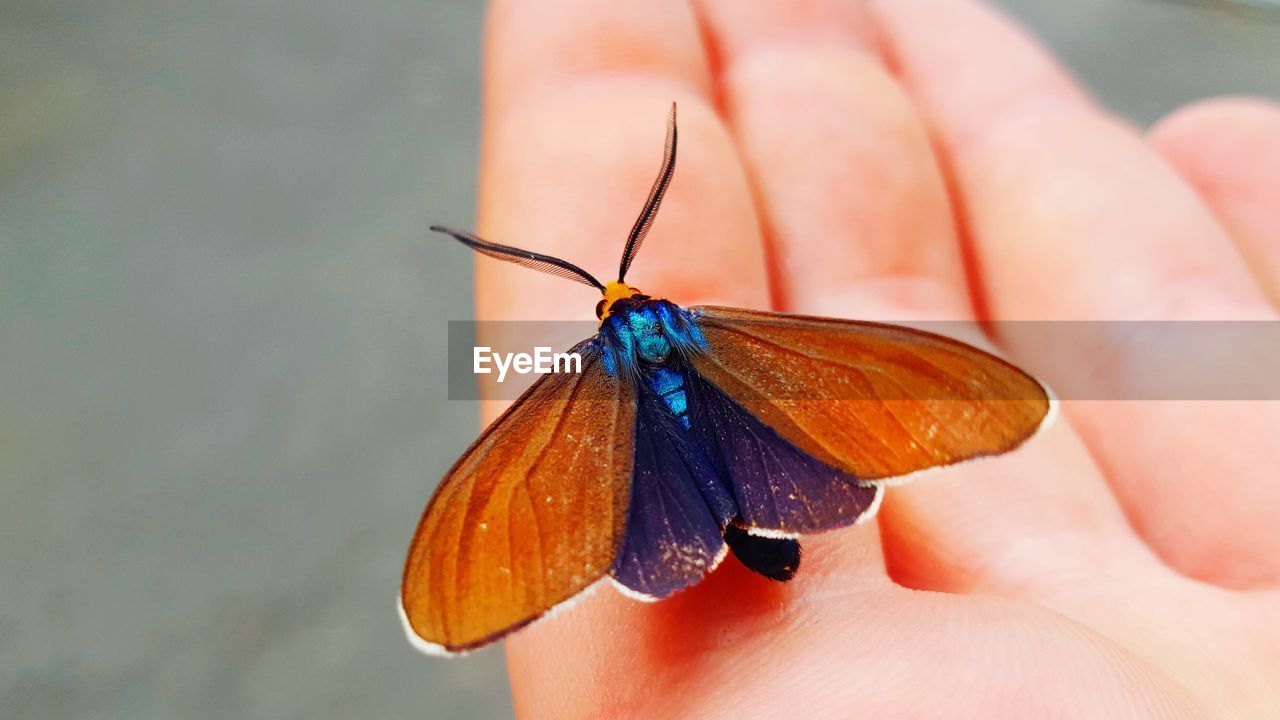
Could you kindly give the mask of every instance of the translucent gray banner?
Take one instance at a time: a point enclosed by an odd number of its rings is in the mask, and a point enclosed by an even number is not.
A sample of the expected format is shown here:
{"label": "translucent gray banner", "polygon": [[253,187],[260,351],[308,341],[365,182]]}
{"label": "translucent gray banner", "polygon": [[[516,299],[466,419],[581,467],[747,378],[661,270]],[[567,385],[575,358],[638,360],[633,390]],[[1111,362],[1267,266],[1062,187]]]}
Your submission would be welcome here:
{"label": "translucent gray banner", "polygon": [[[976,344],[987,350],[998,347],[998,354],[1036,376],[1064,400],[1280,400],[1280,321],[1116,321],[1012,321],[978,325],[959,322],[909,323],[910,327]],[[451,400],[514,399],[545,371],[577,372],[574,366],[555,356],[596,333],[595,322],[529,321],[450,321],[448,332],[448,395]],[[897,397],[890,388],[884,400],[920,398],[906,390]],[[725,361],[741,365],[766,360],[736,356]],[[952,399],[944,389],[930,399]]]}

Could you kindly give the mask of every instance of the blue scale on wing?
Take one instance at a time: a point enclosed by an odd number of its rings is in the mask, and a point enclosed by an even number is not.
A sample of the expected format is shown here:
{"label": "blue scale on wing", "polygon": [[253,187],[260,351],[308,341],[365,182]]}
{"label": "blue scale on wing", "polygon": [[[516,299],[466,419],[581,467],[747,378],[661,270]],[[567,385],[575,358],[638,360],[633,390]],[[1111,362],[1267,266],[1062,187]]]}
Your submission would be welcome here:
{"label": "blue scale on wing", "polygon": [[685,376],[691,434],[721,475],[729,479],[744,526],[795,534],[820,531],[850,525],[875,505],[880,490],[876,487],[859,485],[855,478],[809,455],[785,439],[696,372],[688,371]]}
{"label": "blue scale on wing", "polygon": [[636,416],[632,490],[624,539],[612,569],[612,577],[625,587],[647,597],[662,598],[699,581],[723,556],[725,542],[722,530],[737,513],[732,494],[704,453],[699,448],[656,389],[683,385],[683,380],[649,371],[644,378],[646,387],[639,393]]}

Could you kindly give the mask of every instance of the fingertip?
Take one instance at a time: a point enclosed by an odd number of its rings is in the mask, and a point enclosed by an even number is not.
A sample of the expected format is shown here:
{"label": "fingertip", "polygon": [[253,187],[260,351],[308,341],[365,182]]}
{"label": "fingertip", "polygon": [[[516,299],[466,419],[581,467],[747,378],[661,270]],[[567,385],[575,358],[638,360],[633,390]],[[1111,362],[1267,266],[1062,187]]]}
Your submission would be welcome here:
{"label": "fingertip", "polygon": [[1206,124],[1213,128],[1222,123],[1246,130],[1256,126],[1259,122],[1266,123],[1273,122],[1275,117],[1280,116],[1280,103],[1263,97],[1240,95],[1226,95],[1200,99],[1186,104],[1167,114],[1155,123],[1151,131],[1152,135],[1158,135],[1173,128],[1204,129]]}
{"label": "fingertip", "polygon": [[1051,54],[1025,29],[989,5],[973,0],[869,0],[869,7],[881,38],[887,63],[897,72],[933,123],[934,128],[953,148],[976,142],[1006,127],[1006,123],[1093,107],[1087,95]]}
{"label": "fingertip", "polygon": [[603,3],[584,0],[499,0],[490,7],[486,33],[486,103],[491,113],[520,98],[537,97],[573,78],[610,73],[648,75],[670,78],[687,84],[702,94],[709,91],[710,76],[694,15],[686,3],[675,0],[635,3]]}
{"label": "fingertip", "polygon": [[[1202,193],[1233,189],[1249,182],[1252,175],[1280,162],[1280,103],[1260,98],[1243,96],[1230,96],[1205,99],[1182,107],[1165,116],[1152,127],[1148,134],[1149,142],[1192,181]],[[1276,158],[1276,163],[1267,163],[1266,158]]]}
{"label": "fingertip", "polygon": [[1175,111],[1156,124],[1149,132],[1148,141],[1155,149],[1201,197],[1228,231],[1257,279],[1276,307],[1280,307],[1280,216],[1275,212],[1280,203],[1280,103],[1255,97],[1220,97],[1196,102]]}

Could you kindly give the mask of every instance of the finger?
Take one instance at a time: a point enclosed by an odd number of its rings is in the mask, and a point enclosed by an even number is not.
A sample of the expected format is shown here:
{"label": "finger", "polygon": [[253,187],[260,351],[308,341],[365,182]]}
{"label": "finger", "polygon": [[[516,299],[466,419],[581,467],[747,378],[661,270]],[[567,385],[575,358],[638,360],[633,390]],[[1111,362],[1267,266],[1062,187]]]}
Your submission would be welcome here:
{"label": "finger", "polygon": [[[708,75],[691,14],[683,3],[667,1],[649,7],[603,8],[572,0],[543,3],[509,0],[494,4],[489,19],[486,62],[486,101],[479,198],[479,231],[485,238],[563,257],[607,281],[615,278],[623,245],[660,165],[665,117],[672,101],[678,102],[680,141],[676,172],[668,194],[645,245],[627,277],[629,282],[682,303],[713,301],[757,308],[768,303],[762,248],[746,183],[728,137],[708,103]],[[477,310],[479,317],[593,318],[594,291],[481,257],[477,262]]]}
{"label": "finger", "polygon": [[1198,192],[1229,232],[1274,305],[1280,305],[1280,141],[1280,104],[1256,98],[1221,98],[1195,103],[1166,117],[1149,132],[1149,141],[1182,175]]}
{"label": "finger", "polygon": [[[901,77],[930,119],[957,182],[991,312],[995,318],[1076,319],[1271,319],[1273,314],[1232,243],[1193,191],[1131,130],[1098,111],[1040,49],[995,14],[967,0],[898,0],[874,3]],[[1153,404],[1068,404],[1071,417],[1102,466],[1134,525],[1169,563],[1187,573],[1218,583],[1249,586],[1280,579],[1280,536],[1271,530],[1280,490],[1258,459],[1277,433],[1276,407],[1164,402]],[[1005,339],[1024,357],[1037,349],[1011,335]],[[1233,431],[1206,441],[1204,427],[1230,427]],[[1213,484],[1211,502],[1206,497],[1205,478],[1232,478]]]}
{"label": "finger", "polygon": [[881,310],[888,301],[900,305],[894,311],[946,313],[945,317],[968,317],[963,275],[943,182],[935,164],[923,126],[877,56],[864,6],[835,0],[773,1],[743,4],[725,0],[706,0],[699,5],[716,40],[725,115],[746,162],[768,238],[780,299],[794,309],[813,311]]}
{"label": "finger", "polygon": [[[675,175],[658,218],[627,279],[647,291],[681,303],[710,302],[767,308],[769,300],[762,246],[745,176],[726,132],[712,110],[697,23],[685,4],[670,2],[626,4],[561,0],[554,3],[513,0],[494,5],[488,26],[486,107],[480,205],[480,233],[492,240],[557,255],[611,280],[629,229],[639,211],[661,160],[663,119],[672,99],[679,103],[679,151]],[[576,603],[572,610],[524,629],[507,642],[515,704],[522,713],[590,717],[612,698],[642,695],[653,679],[689,656],[690,649],[721,641],[725,636],[756,637],[765,634],[796,589],[753,576],[730,560],[700,585],[661,603],[639,603],[617,594],[608,584]],[[597,299],[576,286],[481,258],[477,262],[477,305],[480,318],[589,317]],[[886,585],[877,550],[864,557],[860,567],[875,568]],[[822,576],[808,557],[802,584]],[[539,710],[541,702],[553,703],[554,710]],[[875,549],[874,533],[864,545]]]}
{"label": "finger", "polygon": [[[806,313],[888,320],[973,318],[963,264],[943,176],[933,156],[925,127],[879,58],[862,4],[830,1],[743,3],[707,0],[700,5],[717,44],[725,111],[756,189],[785,309]],[[1134,543],[1111,494],[1065,424],[1007,459],[957,469],[890,490],[880,517],[887,559],[894,578],[910,586],[929,589],[1033,592],[1034,586],[1098,569],[1101,562],[1139,561],[1136,553],[1117,552],[1116,543]]]}

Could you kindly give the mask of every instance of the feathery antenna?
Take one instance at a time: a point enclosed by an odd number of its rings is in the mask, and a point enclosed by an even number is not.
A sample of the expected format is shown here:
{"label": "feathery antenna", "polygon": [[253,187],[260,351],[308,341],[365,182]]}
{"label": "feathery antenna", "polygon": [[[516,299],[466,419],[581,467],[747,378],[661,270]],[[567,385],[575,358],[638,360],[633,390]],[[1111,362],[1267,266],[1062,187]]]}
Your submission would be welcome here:
{"label": "feathery antenna", "polygon": [[620,264],[618,281],[622,282],[639,248],[646,236],[653,222],[673,174],[676,159],[677,143],[676,105],[673,101],[668,118],[667,129],[663,160],[659,174],[652,187],[646,202],[629,235]]}
{"label": "feathery antenna", "polygon": [[439,226],[431,226],[430,230],[447,234],[476,251],[487,256],[585,284],[604,292],[604,285],[584,270],[566,261],[550,256],[521,249],[489,242],[481,239],[470,233]]}

